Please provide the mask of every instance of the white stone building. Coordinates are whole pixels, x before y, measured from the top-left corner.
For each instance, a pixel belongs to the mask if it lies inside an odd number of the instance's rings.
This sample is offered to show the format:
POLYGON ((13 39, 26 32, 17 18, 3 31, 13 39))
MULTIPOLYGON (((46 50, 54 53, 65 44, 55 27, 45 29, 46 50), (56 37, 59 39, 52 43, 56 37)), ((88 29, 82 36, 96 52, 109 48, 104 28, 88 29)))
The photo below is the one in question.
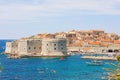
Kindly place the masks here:
POLYGON ((42 44, 42 50, 41 54, 43 55, 54 56, 63 56, 67 54, 66 41, 66 39, 43 39, 42 44))
POLYGON ((18 42, 16 41, 14 42, 7 42, 6 44, 6 48, 5 52, 8 53, 15 54, 13 53, 18 53, 18 42))
POLYGON ((41 46, 42 40, 40 39, 30 39, 26 40, 22 40, 18 42, 18 53, 21 55, 39 55, 41 52, 41 48, 42 44, 41 46))
POLYGON ((14 54, 16 54, 20 56, 65 56, 67 55, 66 40, 67 39, 59 38, 55 39, 57 38, 46 38, 44 39, 30 39, 20 40, 16 42, 15 41, 13 42, 7 42, 6 44, 6 48, 5 53, 14 54))

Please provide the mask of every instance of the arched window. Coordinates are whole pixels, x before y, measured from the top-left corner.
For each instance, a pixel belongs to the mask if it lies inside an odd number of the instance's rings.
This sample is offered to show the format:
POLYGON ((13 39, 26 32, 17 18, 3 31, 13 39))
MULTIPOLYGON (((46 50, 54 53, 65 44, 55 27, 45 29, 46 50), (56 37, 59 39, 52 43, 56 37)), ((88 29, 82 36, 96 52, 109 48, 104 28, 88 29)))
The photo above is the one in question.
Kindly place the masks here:
POLYGON ((113 50, 111 49, 109 49, 108 52, 113 52, 113 50))
POLYGON ((119 52, 119 50, 117 49, 115 49, 114 52, 119 52))

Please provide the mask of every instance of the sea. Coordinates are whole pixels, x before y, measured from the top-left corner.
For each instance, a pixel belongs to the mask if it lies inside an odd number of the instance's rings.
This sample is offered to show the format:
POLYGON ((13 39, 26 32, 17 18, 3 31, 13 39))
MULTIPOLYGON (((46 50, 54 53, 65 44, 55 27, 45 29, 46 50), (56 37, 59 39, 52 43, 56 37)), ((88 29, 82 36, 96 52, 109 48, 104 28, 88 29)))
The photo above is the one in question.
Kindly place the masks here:
POLYGON ((36 57, 29 58, 11 59, 7 57, 8 56, 2 53, 5 51, 5 45, 7 41, 13 41, 11 40, 0 40, 0 64, 2 67, 3 68, 1 72, 0 73, 0 80, 103 80, 102 77, 104 77, 106 74, 106 70, 102 69, 105 68, 111 67, 111 65, 105 63, 116 63, 116 61, 108 60, 103 60, 103 65, 99 66, 90 66, 85 63, 90 61, 92 60, 87 59, 81 59, 81 55, 76 55, 65 57, 64 59, 58 58, 50 58, 40 57, 34 58, 36 57))

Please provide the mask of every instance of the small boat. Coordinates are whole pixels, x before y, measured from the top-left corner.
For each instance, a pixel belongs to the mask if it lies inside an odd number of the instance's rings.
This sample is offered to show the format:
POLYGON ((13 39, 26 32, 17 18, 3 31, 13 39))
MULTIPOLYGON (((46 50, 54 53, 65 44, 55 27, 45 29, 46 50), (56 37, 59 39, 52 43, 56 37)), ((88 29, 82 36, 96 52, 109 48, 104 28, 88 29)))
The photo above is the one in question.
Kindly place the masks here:
POLYGON ((64 60, 64 57, 61 57, 60 60, 64 60))
POLYGON ((90 62, 86 62, 88 65, 93 66, 99 66, 103 65, 102 61, 96 60, 94 60, 90 62))
POLYGON ((72 52, 68 52, 67 54, 71 56, 74 56, 76 54, 72 52))

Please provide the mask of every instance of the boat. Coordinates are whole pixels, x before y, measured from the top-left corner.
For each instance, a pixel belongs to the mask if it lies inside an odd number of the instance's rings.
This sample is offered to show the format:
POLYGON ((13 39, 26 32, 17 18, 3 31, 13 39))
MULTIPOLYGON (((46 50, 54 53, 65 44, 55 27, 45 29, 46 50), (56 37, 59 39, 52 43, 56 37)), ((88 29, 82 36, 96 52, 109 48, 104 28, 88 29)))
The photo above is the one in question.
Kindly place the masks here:
POLYGON ((64 60, 64 57, 61 57, 60 60, 64 60))
POLYGON ((74 56, 76 54, 72 52, 68 52, 67 54, 71 56, 74 56))
POLYGON ((97 60, 93 60, 90 62, 86 62, 88 65, 93 66, 99 66, 103 65, 102 61, 97 60))

